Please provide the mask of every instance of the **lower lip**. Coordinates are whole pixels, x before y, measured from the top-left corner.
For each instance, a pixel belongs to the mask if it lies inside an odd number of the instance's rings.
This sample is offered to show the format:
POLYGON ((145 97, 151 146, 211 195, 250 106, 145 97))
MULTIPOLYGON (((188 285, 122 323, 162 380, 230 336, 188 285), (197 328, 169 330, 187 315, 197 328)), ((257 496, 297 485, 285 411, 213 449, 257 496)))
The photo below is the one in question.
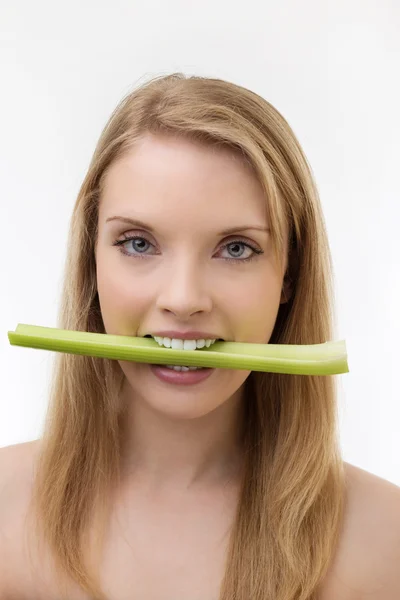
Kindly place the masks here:
POLYGON ((162 381, 169 383, 183 385, 192 385, 203 381, 209 377, 215 370, 214 368, 207 368, 196 371, 176 371, 163 366, 155 364, 149 365, 152 372, 162 381))

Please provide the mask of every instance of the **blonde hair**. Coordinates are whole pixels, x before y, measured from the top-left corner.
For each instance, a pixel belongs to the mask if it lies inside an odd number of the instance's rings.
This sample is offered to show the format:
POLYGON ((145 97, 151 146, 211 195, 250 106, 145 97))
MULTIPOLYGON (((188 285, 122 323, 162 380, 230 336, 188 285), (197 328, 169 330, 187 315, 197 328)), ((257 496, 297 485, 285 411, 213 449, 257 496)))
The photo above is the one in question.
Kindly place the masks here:
MULTIPOLYGON (((129 93, 117 106, 103 130, 76 201, 71 219, 58 328, 105 333, 97 292, 94 250, 97 238, 98 208, 106 170, 147 133, 172 135, 230 149, 250 164, 264 189, 271 225, 271 236, 278 259, 288 252, 287 280, 293 289, 289 301, 280 306, 270 343, 289 344, 315 344, 333 339, 333 270, 321 206, 309 164, 289 124, 271 104, 253 92, 223 80, 174 74, 155 78, 129 93), (289 232, 289 250, 284 250, 285 231, 289 232)), ((344 506, 344 469, 339 450, 335 380, 333 376, 307 376, 252 372, 246 380, 246 431, 244 445, 246 464, 219 600, 314 600, 337 547, 344 506)), ((119 399, 123 376, 118 361, 60 353, 56 355, 50 393, 50 400, 34 482, 31 506, 37 533, 51 550, 59 577, 72 579, 93 598, 104 599, 96 568, 89 566, 89 535, 96 511, 103 525, 97 527, 97 552, 102 548, 105 523, 110 510, 112 493, 119 481, 122 410, 119 399)))

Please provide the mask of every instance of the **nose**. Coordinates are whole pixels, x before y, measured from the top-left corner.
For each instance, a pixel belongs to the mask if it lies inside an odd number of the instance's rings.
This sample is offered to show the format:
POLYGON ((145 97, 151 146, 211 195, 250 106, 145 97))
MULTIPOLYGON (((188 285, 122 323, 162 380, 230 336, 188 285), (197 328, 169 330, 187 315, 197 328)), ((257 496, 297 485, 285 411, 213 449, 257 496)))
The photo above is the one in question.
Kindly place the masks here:
POLYGON ((164 311, 168 311, 172 313, 181 320, 185 320, 193 314, 199 312, 210 312, 212 307, 211 286, 209 281, 208 285, 198 266, 187 260, 177 265, 175 265, 163 280, 159 290, 156 304, 159 309, 164 311))

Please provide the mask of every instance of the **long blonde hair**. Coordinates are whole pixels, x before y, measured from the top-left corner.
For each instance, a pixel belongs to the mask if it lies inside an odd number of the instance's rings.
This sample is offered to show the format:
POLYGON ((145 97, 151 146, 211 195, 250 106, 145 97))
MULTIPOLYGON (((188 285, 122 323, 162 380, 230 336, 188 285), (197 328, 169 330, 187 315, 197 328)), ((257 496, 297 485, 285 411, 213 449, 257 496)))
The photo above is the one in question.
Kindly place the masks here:
MULTIPOLYGON (((98 210, 104 177, 109 167, 125 153, 147 132, 171 134, 230 149, 250 164, 263 187, 271 223, 271 236, 277 257, 284 256, 284 231, 289 231, 288 267, 285 275, 293 290, 287 304, 281 304, 270 343, 289 344, 314 344, 334 339, 333 272, 325 225, 318 195, 309 164, 289 124, 270 103, 247 89, 219 79, 185 76, 179 73, 152 79, 127 95, 115 109, 101 135, 74 207, 70 227, 62 296, 57 328, 105 333, 97 292, 94 250, 97 238, 98 210)), ((344 468, 339 449, 335 381, 333 376, 307 376, 252 372, 245 382, 246 412, 244 449, 246 464, 219 600, 314 600, 336 549, 344 508, 344 468)), ((36 469, 31 507, 37 534, 50 548, 59 576, 74 580, 91 598, 104 599, 96 567, 89 567, 89 533, 95 513, 102 516, 96 547, 100 553, 113 490, 119 483, 122 413, 119 398, 123 376, 117 361, 59 353, 56 357, 50 392, 50 401, 36 469)))

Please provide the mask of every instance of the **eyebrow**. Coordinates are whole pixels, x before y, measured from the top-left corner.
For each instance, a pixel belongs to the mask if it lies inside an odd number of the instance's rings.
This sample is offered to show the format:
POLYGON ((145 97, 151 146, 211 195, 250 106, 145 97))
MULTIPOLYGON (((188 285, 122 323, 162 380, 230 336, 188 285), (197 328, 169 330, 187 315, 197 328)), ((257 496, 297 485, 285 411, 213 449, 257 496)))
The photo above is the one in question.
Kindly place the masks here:
MULTIPOLYGON (((106 223, 117 220, 128 224, 133 226, 148 230, 149 232, 154 233, 154 229, 149 225, 140 220, 128 217, 122 216, 115 216, 109 217, 106 221, 106 223)), ((253 225, 239 225, 224 230, 218 235, 228 235, 234 233, 241 232, 239 231, 256 230, 266 232, 270 232, 270 228, 266 227, 259 226, 253 225)))

